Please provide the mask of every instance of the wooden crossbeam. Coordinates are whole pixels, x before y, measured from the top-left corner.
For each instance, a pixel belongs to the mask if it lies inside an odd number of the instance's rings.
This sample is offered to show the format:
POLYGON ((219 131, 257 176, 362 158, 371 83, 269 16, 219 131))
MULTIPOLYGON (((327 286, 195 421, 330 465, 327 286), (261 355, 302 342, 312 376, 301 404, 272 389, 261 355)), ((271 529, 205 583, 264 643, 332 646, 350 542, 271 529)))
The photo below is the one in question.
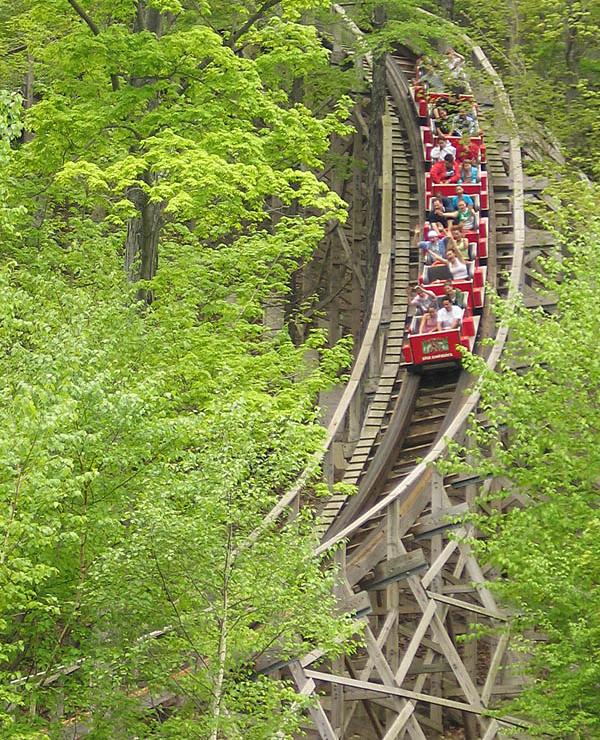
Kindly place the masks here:
POLYGON ((410 575, 414 575, 427 569, 427 562, 423 551, 420 549, 386 560, 375 568, 373 580, 366 584, 365 588, 369 591, 382 589, 395 582, 406 578, 410 575))
POLYGON ((442 530, 449 529, 460 525, 450 522, 450 519, 468 513, 468 503, 462 503, 457 505, 447 507, 435 513, 420 518, 410 530, 416 539, 427 537, 442 530))
POLYGON ((425 591, 428 597, 436 601, 479 614, 498 620, 507 621, 507 617, 499 612, 490 610, 471 603, 441 594, 425 591))
POLYGON ((392 696, 396 696, 407 699, 435 704, 440 706, 483 716, 487 710, 481 704, 460 702, 413 691, 388 684, 381 684, 368 681, 363 681, 307 669, 306 676, 316 681, 321 681, 331 683, 336 683, 354 688, 392 696))

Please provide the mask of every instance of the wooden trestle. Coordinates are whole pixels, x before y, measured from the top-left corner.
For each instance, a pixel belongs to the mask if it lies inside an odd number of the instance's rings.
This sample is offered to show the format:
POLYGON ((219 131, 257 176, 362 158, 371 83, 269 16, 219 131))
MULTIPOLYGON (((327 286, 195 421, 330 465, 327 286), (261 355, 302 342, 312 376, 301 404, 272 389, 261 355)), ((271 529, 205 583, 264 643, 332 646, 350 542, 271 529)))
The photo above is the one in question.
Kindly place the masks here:
MULTIPOLYGON (((506 614, 486 586, 486 576, 462 537, 475 534, 471 524, 456 524, 454 519, 474 505, 477 494, 495 484, 441 475, 434 464, 444 456, 448 439, 463 440, 467 415, 476 409, 478 397, 465 373, 446 369, 420 376, 407 373, 400 354, 407 312, 407 286, 417 277, 418 255, 411 243, 411 228, 424 220, 424 165, 417 118, 408 89, 414 60, 398 55, 386 58, 388 95, 383 123, 382 211, 380 255, 386 266, 378 280, 386 280, 384 307, 379 306, 383 341, 360 351, 379 370, 358 439, 345 443, 351 450, 342 478, 358 487, 353 497, 333 496, 322 509, 319 553, 337 542, 343 543, 336 556, 339 567, 339 602, 351 604, 363 626, 364 648, 325 667, 315 665, 316 655, 301 657, 290 668, 300 692, 315 695, 309 738, 348 739, 441 738, 454 727, 466 738, 518 737, 520 721, 509 717, 494 720, 485 715, 500 699, 518 692, 519 679, 512 669, 506 614)), ((502 83, 479 48, 473 47, 473 61, 491 80, 476 93, 488 136, 487 164, 490 186, 488 279, 501 295, 523 288, 523 259, 526 245, 521 145, 502 83)), ((486 358, 490 368, 499 360, 507 329, 496 328, 487 308, 480 323, 480 334, 496 336, 496 344, 486 358)), ((330 429, 329 443, 342 427, 344 410, 337 415, 335 430, 330 429)), ((360 33, 340 6, 335 6, 352 33, 360 33)))

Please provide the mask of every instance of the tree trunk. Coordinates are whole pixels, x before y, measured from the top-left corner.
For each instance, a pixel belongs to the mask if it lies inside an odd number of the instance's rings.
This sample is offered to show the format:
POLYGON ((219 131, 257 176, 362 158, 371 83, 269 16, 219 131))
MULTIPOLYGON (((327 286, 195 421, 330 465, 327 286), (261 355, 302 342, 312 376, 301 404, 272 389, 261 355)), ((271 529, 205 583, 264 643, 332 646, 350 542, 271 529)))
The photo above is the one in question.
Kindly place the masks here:
MULTIPOLYGON (((27 71, 25 75, 23 87, 24 107, 27 110, 31 109, 34 104, 34 63, 33 58, 29 53, 27 59, 28 62, 27 71)), ((25 143, 30 142, 33 138, 33 133, 25 129, 23 132, 23 142, 25 143)))
POLYGON ((581 50, 578 35, 578 25, 582 22, 574 2, 570 1, 567 4, 567 14, 565 22, 565 62, 567 79, 566 100, 569 104, 575 101, 578 95, 577 88, 579 76, 579 65, 581 54, 581 50))
MULTIPOLYGON (((158 266, 158 246, 160 233, 163 223, 163 204, 149 201, 147 194, 140 188, 135 187, 130 190, 129 197, 138 211, 138 215, 129 220, 125 248, 125 267, 129 280, 133 282, 150 280, 155 276, 158 266)), ((137 298, 148 303, 152 301, 151 291, 141 287, 137 294, 137 298)))

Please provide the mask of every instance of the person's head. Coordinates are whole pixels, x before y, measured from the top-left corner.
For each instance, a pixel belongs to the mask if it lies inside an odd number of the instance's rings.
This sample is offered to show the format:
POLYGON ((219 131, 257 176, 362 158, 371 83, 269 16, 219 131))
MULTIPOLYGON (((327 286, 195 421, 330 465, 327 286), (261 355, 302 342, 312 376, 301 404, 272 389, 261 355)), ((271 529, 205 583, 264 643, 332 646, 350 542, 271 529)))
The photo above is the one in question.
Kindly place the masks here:
POLYGON ((436 317, 437 313, 437 310, 434 304, 430 304, 427 309, 427 314, 432 317, 436 317))
POLYGON ((468 169, 470 170, 473 165, 472 164, 472 160, 468 158, 465 158, 462 164, 463 168, 468 169))
POLYGON ((448 280, 446 280, 443 285, 443 289, 445 296, 450 297, 454 296, 455 290, 452 284, 452 281, 448 280))
POLYGON ((467 206, 466 202, 463 199, 459 200, 457 205, 459 212, 463 213, 467 211, 467 206))
POLYGON ((452 304, 451 300, 448 297, 444 297, 442 303, 443 307, 447 310, 451 310, 452 304))
POLYGON ((437 113, 438 117, 442 119, 446 119, 448 117, 448 113, 446 109, 438 106, 437 113))
POLYGON ((417 284, 413 289, 414 292, 419 296, 423 296, 425 295, 425 291, 421 285, 417 284))
POLYGON ((444 156, 444 161, 448 164, 453 165, 454 161, 454 156, 450 153, 449 153, 444 156))
POLYGON ((434 211, 438 209, 442 209, 443 207, 442 199, 435 197, 432 199, 432 208, 434 211))
POLYGON ((446 251, 446 258, 450 261, 454 261, 457 257, 456 253, 452 247, 448 247, 446 251))
POLYGON ((461 185, 457 185, 456 190, 457 199, 460 200, 464 194, 464 189, 461 185))

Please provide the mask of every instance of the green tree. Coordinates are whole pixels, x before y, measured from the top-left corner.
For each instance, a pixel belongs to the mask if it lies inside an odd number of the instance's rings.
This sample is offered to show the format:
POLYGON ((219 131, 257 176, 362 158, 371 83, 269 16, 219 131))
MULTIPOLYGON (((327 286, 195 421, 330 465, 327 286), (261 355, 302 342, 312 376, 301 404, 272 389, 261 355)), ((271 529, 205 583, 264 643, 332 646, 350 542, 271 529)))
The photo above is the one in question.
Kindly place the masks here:
POLYGON ((33 75, 33 104, 25 111, 23 139, 12 94, 3 99, 0 188, 1 297, 0 570, 0 679, 2 736, 60 735, 67 717, 77 718, 98 737, 271 737, 276 729, 287 735, 296 729, 304 703, 287 684, 253 674, 254 662, 271 651, 282 659, 316 647, 335 655, 356 630, 348 616, 335 616, 331 573, 314 557, 310 510, 293 524, 270 527, 249 547, 246 539, 318 448, 323 437, 314 403, 320 390, 335 381, 350 358, 348 341, 331 348, 322 332, 309 332, 305 343, 295 347, 286 329, 274 335, 262 326, 264 300, 288 291, 291 273, 312 254, 331 218, 344 219, 343 203, 315 173, 322 169, 332 133, 345 133, 347 101, 338 99, 339 76, 320 94, 317 81, 328 78, 328 59, 314 28, 301 22, 304 11, 318 10, 322 2, 84 2, 0 2, 1 44, 14 52, 3 59, 0 76, 7 88, 33 75), (147 711, 148 697, 164 694, 174 699, 168 712, 147 711))
POLYGON ((487 504, 516 492, 525 498, 525 505, 501 510, 493 507, 475 518, 486 538, 473 543, 479 553, 496 567, 502 577, 490 583, 504 602, 514 607, 513 629, 524 654, 522 667, 532 679, 514 707, 536 721, 532 734, 548 734, 554 737, 598 737, 600 733, 598 690, 600 679, 600 564, 597 556, 600 465, 600 418, 599 413, 600 363, 596 349, 600 326, 599 254, 600 222, 593 214, 599 191, 576 179, 562 180, 548 192, 561 205, 558 211, 546 215, 565 253, 545 263, 546 288, 557 296, 556 312, 550 315, 540 309, 526 310, 519 301, 498 307, 500 317, 508 323, 512 334, 498 372, 487 372, 481 359, 469 358, 466 365, 474 372, 483 372, 482 409, 490 426, 472 426, 470 433, 476 443, 470 470, 484 476, 499 476, 507 482, 501 491, 489 497, 487 504), (541 641, 531 637, 531 630, 544 636, 541 641))

